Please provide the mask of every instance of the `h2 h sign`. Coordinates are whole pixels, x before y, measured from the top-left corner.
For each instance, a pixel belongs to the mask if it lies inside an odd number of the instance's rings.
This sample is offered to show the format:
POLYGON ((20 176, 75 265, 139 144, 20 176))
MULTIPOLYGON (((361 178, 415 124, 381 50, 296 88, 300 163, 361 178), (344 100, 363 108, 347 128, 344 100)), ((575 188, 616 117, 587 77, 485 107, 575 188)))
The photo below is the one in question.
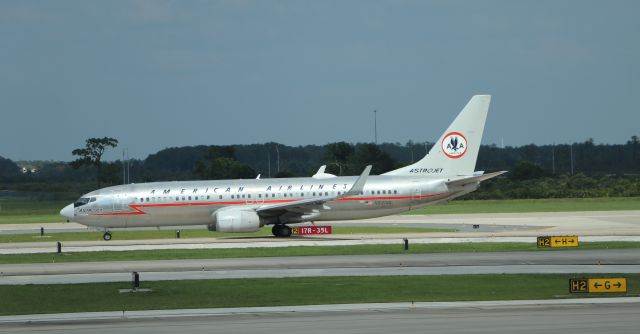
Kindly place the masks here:
POLYGON ((537 237, 537 248, 545 248, 566 247, 579 247, 578 236, 543 236, 541 237, 537 237))

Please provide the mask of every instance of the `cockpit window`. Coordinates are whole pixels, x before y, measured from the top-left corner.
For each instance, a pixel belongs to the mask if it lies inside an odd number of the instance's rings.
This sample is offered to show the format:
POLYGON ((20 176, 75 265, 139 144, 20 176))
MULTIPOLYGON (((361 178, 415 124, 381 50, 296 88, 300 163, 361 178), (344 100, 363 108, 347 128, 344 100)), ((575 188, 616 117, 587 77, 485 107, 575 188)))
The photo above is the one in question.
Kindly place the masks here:
POLYGON ((96 197, 91 197, 90 200, 90 202, 95 202, 96 201, 96 197))
POLYGON ((82 206, 90 202, 90 198, 86 197, 84 197, 79 199, 74 203, 74 207, 77 207, 82 206))

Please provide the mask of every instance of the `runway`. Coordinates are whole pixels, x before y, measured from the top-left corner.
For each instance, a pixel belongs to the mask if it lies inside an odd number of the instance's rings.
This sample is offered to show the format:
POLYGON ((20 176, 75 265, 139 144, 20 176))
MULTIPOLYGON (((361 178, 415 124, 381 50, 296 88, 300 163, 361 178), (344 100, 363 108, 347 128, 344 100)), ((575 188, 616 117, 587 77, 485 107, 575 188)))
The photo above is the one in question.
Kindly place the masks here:
MULTIPOLYGON (((367 244, 392 244, 401 243, 403 238, 408 238, 412 243, 508 242, 535 242, 535 237, 543 235, 579 235, 582 241, 640 241, 640 209, 631 211, 605 211, 583 212, 485 214, 431 215, 403 215, 356 221, 327 222, 322 224, 338 226, 394 226, 434 228, 453 228, 460 232, 421 233, 417 232, 397 234, 339 234, 323 236, 296 237, 287 239, 268 237, 232 237, 185 239, 127 240, 117 240, 118 230, 113 230, 114 240, 108 241, 76 241, 63 243, 63 252, 131 251, 136 250, 248 248, 258 247, 262 248, 300 246, 337 246, 367 244)), ((10 243, 0 244, 0 254, 54 253, 57 249, 55 233, 44 242, 10 243)), ((25 224, 13 225, 1 224, 0 233, 39 233, 33 239, 38 241, 41 224, 25 224)), ((71 223, 47 225, 46 230, 67 231, 81 229, 88 230, 80 225, 71 223)), ((202 226, 191 226, 182 228, 205 228, 202 226)))
POLYGON ((528 333, 560 332, 568 334, 587 333, 632 333, 637 331, 640 321, 637 316, 640 298, 590 298, 592 299, 458 302, 331 305, 213 309, 86 313, 74 314, 36 315, 0 317, 0 332, 21 333, 125 333, 182 333, 186 334, 219 332, 224 333, 248 333, 273 334, 302 332, 307 333, 451 333, 528 333))
POLYGON ((267 257, 263 258, 176 260, 152 261, 135 261, 27 264, 0 265, 0 285, 38 284, 52 284, 130 281, 132 272, 139 272, 143 280, 223 279, 228 278, 278 278, 287 277, 409 275, 482 274, 549 273, 640 273, 640 249, 621 249, 614 250, 511 252, 451 253, 338 256, 267 257))
MULTIPOLYGON (((271 248, 303 246, 344 246, 367 245, 403 245, 404 240, 403 235, 383 235, 355 236, 356 235, 325 237, 294 237, 285 239, 270 237, 258 237, 226 239, 170 239, 105 241, 88 241, 66 242, 62 243, 62 253, 90 252, 159 250, 194 249, 271 248)), ((536 244, 536 237, 502 237, 498 236, 486 237, 426 237, 419 235, 406 235, 406 239, 412 244, 480 243, 491 242, 518 242, 536 244)), ((44 254, 57 252, 57 242, 40 242, 38 243, 8 243, 0 244, 0 255, 19 254, 44 254)), ((589 236, 580 238, 580 242, 607 242, 616 241, 640 242, 640 236, 589 236)))

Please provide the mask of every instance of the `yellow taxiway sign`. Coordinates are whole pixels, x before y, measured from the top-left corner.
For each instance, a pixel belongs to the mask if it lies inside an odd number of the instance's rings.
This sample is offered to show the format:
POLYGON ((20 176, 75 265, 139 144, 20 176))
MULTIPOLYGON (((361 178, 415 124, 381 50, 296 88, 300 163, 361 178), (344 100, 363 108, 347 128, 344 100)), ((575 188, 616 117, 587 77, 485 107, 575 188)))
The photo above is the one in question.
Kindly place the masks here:
POLYGON ((573 293, 627 293, 627 278, 581 278, 579 279, 570 279, 570 292, 573 293))
POLYGON ((579 245, 578 236, 542 236, 537 238, 537 244, 538 248, 542 248, 569 247, 578 247, 579 245))

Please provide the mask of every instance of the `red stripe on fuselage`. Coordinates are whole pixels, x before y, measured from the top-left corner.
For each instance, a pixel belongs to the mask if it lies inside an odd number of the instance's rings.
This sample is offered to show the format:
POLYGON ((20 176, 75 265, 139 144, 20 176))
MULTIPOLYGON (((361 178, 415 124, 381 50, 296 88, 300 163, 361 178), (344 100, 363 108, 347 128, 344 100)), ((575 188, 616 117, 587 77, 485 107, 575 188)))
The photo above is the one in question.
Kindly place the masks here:
MULTIPOLYGON (((136 215, 145 214, 147 213, 139 208, 152 207, 179 207, 198 206, 221 205, 244 205, 259 204, 257 203, 263 204, 286 203, 298 201, 305 198, 300 199, 284 200, 247 201, 229 201, 207 202, 170 203, 142 204, 129 204, 128 206, 134 210, 129 212, 118 212, 95 214, 98 216, 136 215)), ((441 195, 447 193, 438 193, 419 196, 404 196, 370 197, 350 197, 337 199, 338 202, 347 201, 367 201, 390 200, 424 199, 441 195)))

